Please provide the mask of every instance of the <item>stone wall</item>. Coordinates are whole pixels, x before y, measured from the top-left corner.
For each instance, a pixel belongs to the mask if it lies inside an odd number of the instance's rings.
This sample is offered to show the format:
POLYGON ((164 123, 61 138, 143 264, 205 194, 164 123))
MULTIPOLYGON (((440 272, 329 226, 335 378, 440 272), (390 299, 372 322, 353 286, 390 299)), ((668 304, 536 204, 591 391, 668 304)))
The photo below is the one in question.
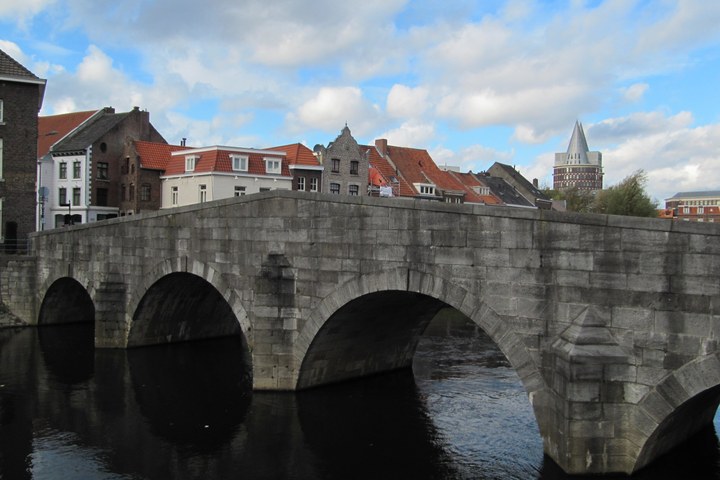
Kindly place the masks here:
POLYGON ((35 324, 37 320, 35 283, 36 277, 36 258, 16 255, 0 255, 0 327, 17 326, 25 326, 35 324))
MULTIPOLYGON (((569 473, 633 472, 694 433, 716 409, 720 396, 712 394, 720 383, 717 339, 720 335, 720 226, 679 223, 658 220, 493 207, 275 191, 35 234, 38 259, 38 300, 59 277, 72 276, 88 291, 96 305, 97 345, 120 347, 147 343, 137 322, 156 317, 150 309, 163 308, 162 301, 144 302, 147 293, 191 306, 190 290, 174 300, 171 282, 159 282, 180 271, 201 278, 224 298, 240 327, 252 358, 255 389, 299 389, 405 366, 428 319, 423 314, 449 305, 479 325, 498 345, 518 373, 536 413, 546 452, 569 473), (679 417, 687 427, 676 429, 679 417)), ((154 324, 154 341, 173 341, 157 333, 179 331, 186 318, 180 313, 162 316, 167 325, 154 324)))

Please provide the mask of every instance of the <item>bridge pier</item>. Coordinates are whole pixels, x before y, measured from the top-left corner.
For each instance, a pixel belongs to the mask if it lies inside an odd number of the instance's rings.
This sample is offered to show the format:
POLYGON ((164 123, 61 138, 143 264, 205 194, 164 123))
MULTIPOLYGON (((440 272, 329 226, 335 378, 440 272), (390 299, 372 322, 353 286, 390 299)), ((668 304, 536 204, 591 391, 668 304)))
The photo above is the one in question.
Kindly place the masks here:
POLYGON ((100 348, 125 348, 127 344, 127 327, 126 310, 127 306, 126 297, 126 286, 119 273, 109 274, 107 279, 101 282, 95 293, 94 303, 95 307, 95 347, 100 348))

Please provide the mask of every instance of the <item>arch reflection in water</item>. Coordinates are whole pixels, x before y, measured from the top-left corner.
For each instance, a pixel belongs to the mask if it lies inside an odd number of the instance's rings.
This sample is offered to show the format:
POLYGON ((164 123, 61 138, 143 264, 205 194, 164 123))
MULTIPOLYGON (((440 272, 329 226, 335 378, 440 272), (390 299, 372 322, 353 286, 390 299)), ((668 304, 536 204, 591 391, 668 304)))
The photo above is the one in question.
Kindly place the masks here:
POLYGON ((245 357, 242 339, 238 336, 208 341, 200 341, 131 349, 127 353, 134 394, 141 413, 147 420, 156 434, 175 444, 182 445, 195 452, 211 451, 230 441, 247 415, 251 397, 251 375, 245 357))

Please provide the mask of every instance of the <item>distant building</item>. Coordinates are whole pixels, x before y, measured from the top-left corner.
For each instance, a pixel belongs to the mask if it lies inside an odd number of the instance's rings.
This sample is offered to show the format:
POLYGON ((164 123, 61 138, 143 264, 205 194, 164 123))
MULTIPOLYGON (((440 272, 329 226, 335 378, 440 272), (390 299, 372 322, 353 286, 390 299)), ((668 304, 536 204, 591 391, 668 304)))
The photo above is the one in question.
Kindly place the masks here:
POLYGON ((597 151, 593 152, 589 151, 587 141, 581 124, 576 122, 567 151, 563 153, 556 153, 553 174, 553 187, 556 191, 575 187, 580 190, 597 191, 603 189, 602 153, 597 151))
POLYGON ((492 176, 502 178, 535 206, 541 209, 552 209, 552 200, 541 191, 538 187, 536 178, 533 182, 529 181, 512 166, 496 162, 486 172, 492 176))
POLYGON ((291 190, 293 186, 285 150, 262 150, 247 148, 220 146, 211 146, 200 148, 185 148, 170 152, 165 171, 161 177, 162 183, 162 208, 170 208, 273 190, 291 190))
POLYGON ((681 192, 665 200, 665 209, 660 216, 663 218, 671 218, 682 221, 703 222, 720 222, 720 191, 697 191, 695 192, 681 192))
POLYGON ((36 175, 38 170, 37 155, 38 113, 41 108, 46 84, 46 80, 39 78, 0 49, 0 250, 9 253, 24 249, 28 234, 35 230, 35 222, 37 199, 36 175))
POLYGON ((326 193, 352 195, 367 195, 369 172, 369 159, 353 137, 347 124, 337 138, 326 147, 319 145, 314 148, 323 167, 323 182, 322 191, 326 193))
POLYGON ((312 150, 300 143, 293 144, 269 148, 269 150, 285 152, 289 170, 292 176, 292 190, 297 191, 318 192, 322 192, 322 180, 324 168, 317 157, 312 150))
POLYGON ((52 180, 53 190, 46 208, 50 219, 46 228, 59 227, 68 223, 85 223, 135 213, 126 205, 135 205, 132 201, 139 192, 137 184, 122 179, 134 178, 137 158, 128 156, 128 144, 136 140, 164 142, 163 138, 149 122, 149 113, 136 107, 131 112, 117 113, 109 106, 94 113, 51 146, 48 153, 52 158, 52 171, 48 180, 52 180))

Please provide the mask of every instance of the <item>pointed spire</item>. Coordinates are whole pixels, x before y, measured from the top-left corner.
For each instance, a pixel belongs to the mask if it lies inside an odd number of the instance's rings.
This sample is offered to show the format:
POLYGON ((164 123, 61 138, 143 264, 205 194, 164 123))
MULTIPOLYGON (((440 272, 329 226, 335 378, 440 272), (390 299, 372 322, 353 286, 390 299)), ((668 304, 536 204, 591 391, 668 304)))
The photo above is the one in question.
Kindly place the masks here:
POLYGON ((576 122, 568 148, 567 153, 567 163, 578 164, 588 164, 589 162, 587 155, 589 150, 582 125, 578 120, 576 122))

